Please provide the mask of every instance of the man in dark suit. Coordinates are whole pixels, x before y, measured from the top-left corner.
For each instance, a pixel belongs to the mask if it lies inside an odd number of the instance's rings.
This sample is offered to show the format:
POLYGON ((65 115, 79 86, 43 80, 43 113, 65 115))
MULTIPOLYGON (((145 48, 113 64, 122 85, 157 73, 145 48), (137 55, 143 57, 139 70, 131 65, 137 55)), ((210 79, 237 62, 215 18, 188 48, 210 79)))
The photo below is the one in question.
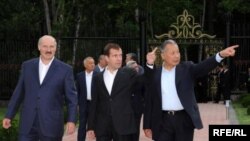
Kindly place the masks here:
POLYGON ((22 64, 22 68, 20 77, 17 85, 9 103, 7 112, 3 121, 3 127, 7 129, 11 126, 11 121, 14 117, 20 105, 22 104, 20 119, 19 141, 61 141, 64 131, 64 98, 67 105, 68 114, 67 119, 66 130, 68 134, 72 134, 75 130, 75 126, 77 110, 77 95, 73 76, 73 72, 72 68, 68 65, 60 61, 54 57, 56 50, 56 42, 55 38, 49 35, 45 35, 40 38, 38 42, 38 49, 40 52, 40 57, 26 61, 22 64))
POLYGON ((219 103, 220 99, 221 101, 221 97, 223 94, 223 86, 222 88, 223 82, 223 78, 224 72, 223 74, 224 70, 223 65, 221 64, 219 64, 217 70, 218 68, 218 72, 216 73, 217 75, 217 89, 215 99, 215 101, 213 102, 218 103, 219 103))
POLYGON ((230 100, 231 92, 231 88, 230 83, 231 85, 230 80, 230 72, 227 65, 223 65, 223 74, 221 79, 222 83, 222 89, 224 104, 225 104, 227 100, 230 100))
POLYGON ((98 59, 98 63, 95 67, 94 71, 98 72, 102 72, 105 68, 107 65, 106 58, 105 60, 105 55, 101 54, 98 59))
POLYGON ((122 64, 122 52, 121 48, 118 44, 114 43, 108 43, 104 49, 104 54, 108 64, 104 71, 96 75, 93 80, 93 84, 95 87, 92 94, 92 98, 91 105, 89 113, 88 122, 88 131, 87 133, 90 138, 94 138, 96 136, 96 141, 131 141, 131 135, 135 133, 136 130, 134 114, 131 103, 132 87, 133 83, 136 78, 136 72, 131 69, 127 68, 121 68, 122 64))
POLYGON ((92 81, 93 77, 98 73, 94 71, 95 63, 93 58, 91 57, 86 57, 83 61, 83 63, 85 70, 77 74, 76 79, 76 83, 78 95, 79 116, 79 124, 78 133, 77 137, 78 141, 85 141, 86 135, 86 126, 89 109, 89 107, 91 99, 91 94, 93 90, 94 86, 92 85, 92 81))
POLYGON ((221 51, 214 56, 198 64, 194 64, 191 62, 186 62, 180 63, 180 54, 178 46, 175 41, 171 40, 167 40, 162 44, 161 49, 161 56, 163 60, 163 64, 162 67, 155 69, 153 65, 156 57, 155 52, 156 49, 147 55, 147 66, 145 72, 151 79, 151 83, 149 89, 147 89, 146 98, 146 102, 144 114, 144 131, 146 136, 152 138, 156 141, 193 141, 194 128, 201 129, 202 127, 202 123, 199 112, 197 103, 195 98, 194 89, 194 79, 203 75, 205 75, 211 70, 215 68, 224 57, 234 56, 237 45, 227 48, 221 51))
POLYGON ((138 75, 136 80, 132 87, 132 98, 131 96, 132 102, 132 106, 134 111, 136 124, 136 133, 132 135, 132 140, 130 141, 139 141, 140 131, 141 119, 144 109, 144 102, 145 84, 145 80, 143 75, 141 74, 139 74, 139 65, 135 62, 137 61, 128 61, 126 67, 128 67, 133 69, 140 75, 138 75))

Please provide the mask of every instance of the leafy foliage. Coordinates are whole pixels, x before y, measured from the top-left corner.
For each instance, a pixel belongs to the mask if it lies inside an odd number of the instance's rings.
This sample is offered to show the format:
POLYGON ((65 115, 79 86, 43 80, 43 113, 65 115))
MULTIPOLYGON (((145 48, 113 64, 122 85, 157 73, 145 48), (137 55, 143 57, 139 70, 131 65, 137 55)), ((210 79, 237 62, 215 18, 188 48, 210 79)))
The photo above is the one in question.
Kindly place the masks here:
POLYGON ((223 0, 219 3, 219 7, 221 7, 225 9, 227 11, 231 11, 229 12, 236 11, 243 13, 249 13, 250 11, 249 6, 250 8, 250 1, 248 0, 223 0))
POLYGON ((2 126, 0 129, 0 140, 3 141, 17 141, 18 139, 18 127, 19 121, 17 120, 13 120, 12 122, 12 126, 8 129, 4 129, 2 126))

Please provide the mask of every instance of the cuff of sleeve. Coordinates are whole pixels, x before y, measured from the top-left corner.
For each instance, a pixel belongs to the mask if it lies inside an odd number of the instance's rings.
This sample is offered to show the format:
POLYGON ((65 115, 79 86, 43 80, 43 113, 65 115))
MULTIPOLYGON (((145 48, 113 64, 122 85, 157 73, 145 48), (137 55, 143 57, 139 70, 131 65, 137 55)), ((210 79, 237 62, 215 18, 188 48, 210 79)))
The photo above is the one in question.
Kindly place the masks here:
POLYGON ((216 55, 216 61, 219 63, 225 58, 221 57, 219 53, 218 52, 216 55))

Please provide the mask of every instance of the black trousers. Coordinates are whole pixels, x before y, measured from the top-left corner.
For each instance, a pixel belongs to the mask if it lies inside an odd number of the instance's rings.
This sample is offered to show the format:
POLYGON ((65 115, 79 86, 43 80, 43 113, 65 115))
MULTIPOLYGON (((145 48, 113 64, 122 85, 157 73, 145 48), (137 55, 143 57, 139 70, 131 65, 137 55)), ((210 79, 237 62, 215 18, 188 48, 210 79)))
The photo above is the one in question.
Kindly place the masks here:
POLYGON ((50 137, 43 135, 40 128, 38 115, 37 114, 31 129, 29 133, 27 134, 19 134, 19 141, 62 141, 62 137, 50 137))
POLYGON ((96 141, 132 141, 132 134, 126 135, 121 135, 116 132, 113 125, 112 120, 112 118, 111 115, 109 121, 106 121, 109 123, 109 127, 111 128, 107 129, 106 130, 108 131, 106 135, 98 136, 96 136, 96 141))
POLYGON ((132 140, 130 141, 139 141, 140 133, 140 127, 141 121, 142 113, 136 113, 135 115, 136 129, 136 133, 134 134, 132 134, 132 140))
MULTIPOLYGON (((87 99, 86 108, 85 110, 80 109, 79 112, 79 126, 78 130, 77 139, 79 141, 85 141, 86 137, 86 127, 87 121, 89 110, 90 101, 88 100, 87 99)), ((81 108, 83 108, 82 106, 81 108)))
POLYGON ((193 141, 194 130, 194 126, 191 119, 187 113, 183 110, 179 111, 174 113, 165 111, 163 113, 163 118, 161 126, 160 135, 158 140, 155 141, 193 141))

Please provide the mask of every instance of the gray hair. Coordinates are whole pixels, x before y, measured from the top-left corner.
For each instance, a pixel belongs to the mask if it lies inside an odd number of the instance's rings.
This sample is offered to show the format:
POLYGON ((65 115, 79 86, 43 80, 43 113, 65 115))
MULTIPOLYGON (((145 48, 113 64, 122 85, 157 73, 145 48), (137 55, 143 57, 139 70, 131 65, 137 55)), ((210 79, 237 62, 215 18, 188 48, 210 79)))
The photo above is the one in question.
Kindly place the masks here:
POLYGON ((38 47, 40 45, 42 41, 46 38, 50 38, 54 40, 55 44, 56 47, 57 45, 56 39, 52 36, 50 35, 45 35, 41 37, 40 37, 38 41, 38 47))
POLYGON ((127 67, 132 68, 132 65, 136 64, 136 61, 128 61, 126 64, 127 67))
POLYGON ((83 60, 84 67, 85 66, 88 60, 93 59, 94 61, 93 57, 89 57, 91 56, 87 57, 83 60))
POLYGON ((178 46, 178 45, 174 40, 170 39, 166 40, 165 40, 160 47, 161 52, 164 52, 165 51, 165 47, 169 44, 176 45, 177 48, 178 46))

